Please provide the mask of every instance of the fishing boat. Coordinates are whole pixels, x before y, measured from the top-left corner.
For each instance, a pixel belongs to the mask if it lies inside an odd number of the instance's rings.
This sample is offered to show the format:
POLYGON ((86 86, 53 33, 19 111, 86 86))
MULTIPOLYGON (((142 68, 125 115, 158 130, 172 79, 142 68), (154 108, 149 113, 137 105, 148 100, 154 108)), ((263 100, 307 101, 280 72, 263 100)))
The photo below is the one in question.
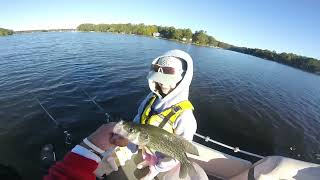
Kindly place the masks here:
MULTIPOLYGON (((256 154, 241 150, 237 147, 232 147, 219 142, 215 141, 209 137, 206 137, 199 134, 194 135, 202 139, 207 142, 209 142, 231 149, 235 152, 241 153, 256 158, 260 158, 257 162, 253 163, 247 160, 221 152, 194 141, 192 142, 197 148, 199 152, 199 156, 187 154, 190 159, 198 165, 200 166, 210 180, 285 180, 320 180, 320 165, 280 156, 269 156, 265 157, 256 154)), ((137 153, 131 160, 128 160, 124 166, 120 167, 118 171, 113 172, 106 177, 108 179, 135 180, 141 178, 147 173, 148 169, 138 170, 136 167, 138 163, 142 161, 141 154, 137 153)), ((179 170, 173 169, 175 170, 164 173, 160 173, 155 179, 165 180, 166 179, 178 179, 178 174, 179 170)), ((105 173, 102 169, 101 174, 105 173)), ((103 160, 102 163, 106 163, 103 160)), ((186 179, 190 179, 188 176, 186 179)), ((207 179, 206 177, 202 179, 207 179)))
MULTIPOLYGON (((317 164, 280 156, 268 156, 266 157, 243 150, 237 147, 233 147, 214 140, 207 136, 196 133, 195 136, 206 142, 214 143, 215 144, 234 151, 234 152, 244 154, 261 160, 259 160, 253 163, 247 160, 227 154, 204 145, 195 141, 191 142, 198 148, 199 156, 186 153, 187 155, 195 165, 197 172, 203 172, 204 175, 197 179, 203 180, 207 179, 214 180, 320 180, 320 164, 317 164)), ((149 173, 147 168, 140 170, 136 168, 138 163, 142 162, 142 158, 141 153, 136 153, 135 155, 116 171, 109 173, 107 177, 104 176, 106 172, 104 168, 110 166, 106 161, 107 157, 106 155, 103 159, 95 172, 98 178, 104 178, 114 180, 137 180, 149 173)), ((174 169, 171 171, 159 174, 155 179, 164 180, 170 180, 179 179, 179 169, 174 169)), ((58 127, 58 123, 45 108, 36 96, 33 95, 39 104, 47 114, 56 124, 58 127)), ((100 110, 105 111, 83 88, 82 90, 88 97, 100 110)), ((64 131, 66 139, 66 144, 68 144, 70 136, 69 131, 64 131)), ((111 116, 107 113, 105 113, 106 121, 109 122, 111 116)), ((190 176, 184 179, 189 180, 190 176)))

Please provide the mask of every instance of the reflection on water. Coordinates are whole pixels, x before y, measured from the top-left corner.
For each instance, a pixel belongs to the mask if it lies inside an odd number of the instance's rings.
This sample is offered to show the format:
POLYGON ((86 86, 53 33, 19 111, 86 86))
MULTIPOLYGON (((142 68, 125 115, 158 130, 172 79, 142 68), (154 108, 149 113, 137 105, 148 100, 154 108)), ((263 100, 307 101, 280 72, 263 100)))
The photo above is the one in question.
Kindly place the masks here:
MULTIPOLYGON (((120 117, 131 121, 137 110, 137 106, 149 91, 145 77, 150 64, 153 58, 168 50, 178 48, 189 52, 194 59, 195 72, 191 88, 190 98, 195 107, 195 113, 198 123, 198 133, 208 135, 214 139, 250 151, 264 155, 276 154, 319 163, 320 115, 320 77, 273 62, 250 56, 224 50, 194 46, 144 37, 103 33, 33 33, 0 38, 0 73, 0 134, 1 152, 0 163, 15 167, 25 178, 32 179, 39 174, 39 152, 43 144, 54 143, 56 147, 58 157, 62 157, 66 151, 72 147, 65 144, 66 136, 65 130, 71 135, 73 143, 77 143, 100 125, 106 121, 106 112, 111 115, 111 120, 115 121, 120 117), (57 127, 43 110, 31 94, 36 95, 43 105, 61 126, 57 127), (98 103, 101 108, 94 104, 93 100, 98 103)), ((215 146, 210 146, 229 153, 229 151, 215 146)))

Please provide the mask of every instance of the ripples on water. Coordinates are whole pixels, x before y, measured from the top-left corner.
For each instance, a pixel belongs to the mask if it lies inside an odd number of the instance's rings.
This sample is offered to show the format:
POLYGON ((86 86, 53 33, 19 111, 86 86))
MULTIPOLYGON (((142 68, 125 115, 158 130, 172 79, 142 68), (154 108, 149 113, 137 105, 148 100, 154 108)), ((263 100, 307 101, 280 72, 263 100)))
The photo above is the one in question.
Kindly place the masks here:
MULTIPOLYGON (((190 97, 196 109, 195 113, 198 123, 198 132, 234 146, 263 155, 277 154, 319 163, 315 156, 319 152, 320 102, 320 76, 315 75, 262 59, 225 50, 199 47, 162 40, 136 36, 116 35, 105 33, 73 33, 41 33, 23 34, 0 38, 0 123, 1 163, 11 165, 17 168, 19 172, 29 179, 39 174, 39 152, 42 145, 48 143, 55 143, 60 158, 70 147, 64 145, 63 129, 67 129, 72 134, 74 143, 78 142, 102 123, 105 118, 104 113, 93 104, 82 90, 83 89, 91 96, 111 115, 128 119, 132 119, 141 100, 149 91, 145 77, 151 62, 155 57, 168 50, 178 48, 189 52, 194 59, 195 72, 191 88, 190 97), (63 128, 57 128, 33 98, 31 93, 35 94, 63 128)), ((218 147, 211 146, 220 150, 231 153, 218 147)))

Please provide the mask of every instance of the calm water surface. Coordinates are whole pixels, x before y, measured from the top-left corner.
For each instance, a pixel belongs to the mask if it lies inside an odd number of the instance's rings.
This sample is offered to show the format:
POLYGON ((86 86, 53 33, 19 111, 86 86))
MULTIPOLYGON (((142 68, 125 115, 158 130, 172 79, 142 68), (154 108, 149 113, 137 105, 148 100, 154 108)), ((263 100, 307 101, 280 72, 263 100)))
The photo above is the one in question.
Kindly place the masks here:
MULTIPOLYGON (((105 121, 106 117, 103 113, 108 112, 115 120, 122 118, 131 120, 136 113, 138 105, 144 97, 149 92, 146 77, 151 61, 157 56, 170 49, 179 49, 189 52, 194 60, 194 76, 191 88, 190 98, 195 107, 195 113, 198 123, 198 133, 210 136, 214 139, 242 149, 263 155, 281 155, 313 162, 320 163, 316 155, 320 153, 320 76, 315 75, 298 70, 273 62, 254 57, 225 50, 201 47, 138 36, 120 35, 105 33, 34 33, 0 37, 0 163, 14 167, 26 179, 40 179, 39 166, 39 152, 43 144, 54 143, 59 159, 74 145, 66 145, 63 131, 68 130, 72 135, 72 144, 77 143, 105 121), (57 121, 59 127, 47 116, 34 97, 36 96, 57 121), (85 92, 95 98, 105 111, 101 110, 91 102, 85 92)), ((210 146, 228 153, 232 152, 216 146, 210 146)))

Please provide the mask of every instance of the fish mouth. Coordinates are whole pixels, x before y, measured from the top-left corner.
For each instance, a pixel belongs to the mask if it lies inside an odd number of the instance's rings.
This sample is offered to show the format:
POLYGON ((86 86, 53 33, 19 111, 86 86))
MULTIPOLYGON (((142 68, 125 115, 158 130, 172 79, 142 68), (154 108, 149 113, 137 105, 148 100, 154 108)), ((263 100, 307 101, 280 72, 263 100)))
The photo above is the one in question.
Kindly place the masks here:
POLYGON ((125 131, 124 126, 124 121, 120 120, 122 121, 120 121, 117 123, 116 124, 113 129, 113 133, 116 134, 120 135, 124 137, 128 137, 128 133, 129 132, 125 131))

